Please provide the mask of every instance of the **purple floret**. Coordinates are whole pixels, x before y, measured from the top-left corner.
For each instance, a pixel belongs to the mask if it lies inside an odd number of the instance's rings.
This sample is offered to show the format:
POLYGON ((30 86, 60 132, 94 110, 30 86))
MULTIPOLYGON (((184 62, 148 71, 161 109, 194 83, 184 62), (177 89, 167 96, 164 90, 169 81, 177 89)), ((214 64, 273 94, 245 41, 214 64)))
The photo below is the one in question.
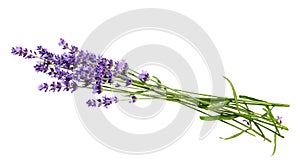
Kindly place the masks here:
POLYGON ((146 82, 149 78, 149 73, 146 71, 142 70, 142 73, 138 76, 138 80, 139 79, 144 82, 146 82))

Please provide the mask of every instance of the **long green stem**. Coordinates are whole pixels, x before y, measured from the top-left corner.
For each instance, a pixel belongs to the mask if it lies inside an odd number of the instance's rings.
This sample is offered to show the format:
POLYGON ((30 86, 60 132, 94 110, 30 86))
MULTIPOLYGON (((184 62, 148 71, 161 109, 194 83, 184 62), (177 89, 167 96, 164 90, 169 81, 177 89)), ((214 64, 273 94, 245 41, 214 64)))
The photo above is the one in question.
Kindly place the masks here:
MULTIPOLYGON (((215 119, 220 121, 241 131, 240 133, 234 135, 227 139, 235 138, 243 133, 246 133, 253 136, 257 135, 261 137, 266 141, 271 142, 270 138, 266 137, 265 131, 269 131, 279 137, 284 138, 279 132, 279 128, 281 129, 288 130, 288 128, 277 121, 272 114, 272 108, 277 107, 289 107, 289 105, 285 104, 269 102, 246 96, 237 96, 233 87, 232 83, 230 83, 234 93, 234 98, 225 97, 199 93, 171 88, 162 84, 156 77, 150 78, 148 82, 141 81, 137 78, 139 73, 129 68, 127 75, 132 81, 132 85, 127 86, 123 79, 127 76, 122 75, 115 77, 114 81, 123 85, 117 87, 113 85, 107 85, 105 84, 102 86, 105 91, 115 92, 123 94, 128 97, 132 95, 138 95, 137 100, 144 100, 159 99, 181 104, 202 114, 208 117, 207 120, 211 119, 215 119), (262 106, 264 113, 255 112, 251 110, 251 106, 262 106), (244 119, 247 124, 243 123, 240 119, 244 119), (209 113, 214 113, 218 116, 213 116, 209 113), (254 124, 255 128, 251 125, 254 124), (272 129, 269 127, 275 127, 272 129)), ((123 99, 127 101, 131 99, 123 99)), ((87 86, 86 88, 92 88, 87 86)))

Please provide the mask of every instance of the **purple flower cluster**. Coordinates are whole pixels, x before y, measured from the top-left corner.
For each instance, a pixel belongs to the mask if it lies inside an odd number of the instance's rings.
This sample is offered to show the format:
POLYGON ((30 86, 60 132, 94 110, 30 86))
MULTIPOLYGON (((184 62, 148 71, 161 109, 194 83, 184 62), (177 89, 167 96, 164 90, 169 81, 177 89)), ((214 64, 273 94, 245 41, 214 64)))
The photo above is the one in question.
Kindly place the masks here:
POLYGON ((127 62, 124 60, 119 61, 115 62, 114 73, 114 75, 120 74, 122 75, 126 75, 126 73, 129 67, 127 62))
POLYGON ((101 99, 94 100, 96 99, 90 99, 85 103, 89 106, 88 107, 92 106, 90 107, 97 107, 95 106, 101 107, 103 104, 103 107, 108 108, 108 106, 112 104, 113 102, 116 103, 118 102, 118 98, 116 96, 112 97, 103 96, 101 101, 101 99))
POLYGON ((78 82, 84 82, 84 86, 87 86, 93 83, 95 79, 96 74, 95 73, 95 68, 97 64, 97 59, 96 55, 87 51, 83 51, 81 50, 76 56, 75 62, 74 63, 75 67, 73 70, 73 79, 78 82))
MULTIPOLYGON (((132 80, 127 76, 127 70, 129 69, 128 64, 124 60, 118 61, 114 61, 111 59, 104 58, 103 56, 97 56, 94 54, 87 51, 80 51, 75 61, 75 68, 73 71, 73 79, 78 82, 83 83, 83 86, 87 86, 91 85, 93 90, 92 93, 97 94, 101 94, 103 91, 103 86, 108 85, 108 86, 112 85, 116 87, 121 87, 121 84, 119 82, 115 82, 115 79, 118 78, 124 81, 124 85, 127 86, 132 84, 132 80)), ((96 106, 100 107, 103 103, 104 108, 108 106, 113 102, 117 103, 117 97, 109 98, 103 95, 102 99, 91 99, 87 101, 88 106, 96 106)))
POLYGON ((137 98, 134 94, 132 97, 131 95, 131 101, 130 99, 129 103, 135 103, 137 99, 137 98))
POLYGON ((26 49, 28 48, 17 47, 13 47, 11 52, 12 54, 21 56, 25 58, 26 59, 30 59, 35 58, 40 59, 34 67, 36 71, 36 72, 40 72, 45 73, 54 78, 58 79, 58 82, 52 82, 52 84, 50 84, 44 83, 39 86, 38 87, 39 90, 58 92, 63 88, 65 88, 62 90, 68 91, 72 88, 71 92, 73 92, 77 89, 77 85, 76 82, 72 81, 73 74, 69 72, 69 71, 73 69, 74 66, 75 54, 78 50, 77 47, 72 46, 72 48, 68 53, 64 53, 61 55, 54 54, 50 52, 45 48, 41 47, 43 46, 38 46, 36 50, 34 51, 26 49))
MULTIPOLYGON (((91 85, 93 90, 94 95, 95 94, 101 94, 103 91, 103 86, 106 85, 113 85, 116 87, 121 87, 123 83, 117 82, 115 82, 115 79, 118 78, 124 82, 124 86, 128 86, 132 84, 132 81, 127 74, 127 70, 129 69, 128 64, 125 60, 117 61, 113 61, 112 59, 108 59, 102 56, 101 55, 97 56, 94 54, 87 51, 79 51, 78 55, 76 56, 75 63, 75 68, 73 71, 73 79, 77 81, 78 82, 83 83, 83 86, 87 86, 91 85)), ((91 101, 90 99, 89 104, 94 104, 92 100, 91 101)))
POLYGON ((142 70, 142 72, 139 76, 138 78, 142 81, 145 82, 149 79, 149 73, 146 71, 142 70))
MULTIPOLYGON (((64 39, 60 39, 59 44, 65 52, 62 54, 55 54, 50 52, 45 48, 41 46, 38 46, 35 51, 29 50, 27 48, 17 47, 12 47, 12 54, 21 56, 27 59, 35 58, 39 60, 34 67, 35 71, 47 74, 52 78, 59 80, 50 84, 44 83, 38 86, 38 90, 48 92, 46 91, 60 92, 61 90, 75 92, 79 86, 86 87, 91 86, 94 94, 101 94, 103 91, 103 86, 108 86, 112 85, 116 87, 127 86, 132 85, 132 79, 126 74, 129 68, 127 63, 125 60, 117 61, 105 58, 101 55, 96 56, 95 54, 87 51, 79 50, 77 46, 69 45, 64 39), (115 82, 116 77, 124 82, 115 82)), ((92 100, 87 101, 88 106, 96 106, 97 102, 99 107, 102 103, 105 108, 113 102, 117 103, 117 98, 115 97, 110 98, 103 95, 102 99, 92 100)), ((149 76, 147 72, 144 71, 138 78, 144 82, 148 80, 149 76)), ((137 97, 133 96, 131 102, 135 102, 137 97)))
MULTIPOLYGON (((102 86, 106 84, 110 85, 114 83, 114 79, 117 77, 125 77, 127 78, 123 79, 126 86, 132 84, 132 80, 128 77, 127 77, 126 73, 128 69, 128 64, 124 61, 113 61, 112 59, 108 59, 101 56, 97 56, 94 54, 87 51, 80 51, 75 61, 75 68, 73 71, 73 79, 79 82, 85 83, 84 84, 84 86, 92 85, 93 93, 101 94, 102 92, 102 86)), ((116 83, 115 86, 119 87, 122 86, 118 83, 116 83)))
POLYGON ((14 55, 16 55, 24 57, 26 59, 30 59, 35 58, 37 57, 37 53, 35 51, 29 50, 29 52, 27 48, 17 47, 13 47, 11 53, 14 55))

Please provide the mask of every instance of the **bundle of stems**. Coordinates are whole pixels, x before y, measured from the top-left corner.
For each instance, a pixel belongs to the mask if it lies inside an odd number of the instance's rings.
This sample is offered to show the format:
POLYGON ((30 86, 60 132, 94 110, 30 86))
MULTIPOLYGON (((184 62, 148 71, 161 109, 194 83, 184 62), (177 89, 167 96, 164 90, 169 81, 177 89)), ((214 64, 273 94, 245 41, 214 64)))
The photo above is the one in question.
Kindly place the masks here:
MULTIPOLYGON (((276 150, 276 141, 277 137, 284 138, 280 131, 281 130, 288 130, 288 127, 284 126, 282 123, 281 117, 273 115, 272 110, 278 107, 289 107, 289 104, 275 103, 266 101, 243 95, 237 95, 236 91, 231 81, 227 77, 223 77, 229 84, 232 90, 233 98, 216 96, 212 95, 187 91, 171 88, 165 85, 155 76, 151 76, 147 82, 142 81, 137 77, 141 74, 130 68, 127 73, 132 80, 132 86, 121 85, 124 87, 115 87, 111 85, 104 85, 103 87, 105 91, 120 93, 128 97, 135 95, 137 100, 148 100, 157 99, 164 100, 180 104, 201 113, 200 119, 206 121, 220 121, 232 127, 236 128, 239 132, 227 138, 220 137, 221 139, 228 140, 239 136, 245 133, 251 136, 258 136, 267 142, 274 143, 274 147, 272 155, 274 155, 276 150), (266 131, 272 133, 274 137, 270 138, 265 133, 266 131), (261 113, 254 111, 259 107, 261 111, 261 113)), ((121 83, 126 83, 121 79, 125 78, 121 75, 116 77, 115 81, 121 83)), ((130 99, 123 99, 124 101, 128 101, 130 99)), ((87 86, 81 86, 84 88, 87 86)))
POLYGON ((129 67, 125 61, 115 61, 103 57, 102 55, 98 56, 87 51, 80 50, 75 46, 70 46, 61 38, 59 44, 65 52, 61 55, 52 53, 39 45, 35 51, 20 47, 13 47, 11 54, 21 56, 27 59, 38 59, 37 63, 34 67, 36 71, 48 74, 52 78, 58 79, 50 84, 44 83, 38 86, 38 90, 58 92, 62 90, 74 92, 79 88, 89 88, 96 94, 100 94, 104 91, 119 93, 125 97, 123 100, 116 97, 111 98, 104 96, 100 99, 92 99, 87 101, 88 106, 96 107, 98 102, 98 107, 103 106, 107 108, 112 102, 125 101, 133 103, 139 100, 151 100, 156 99, 168 101, 180 104, 191 109, 201 113, 200 119, 206 121, 220 121, 232 127, 236 128, 239 132, 227 138, 221 138, 226 140, 235 138, 245 133, 254 136, 259 136, 265 141, 274 143, 273 155, 276 150, 276 141, 277 137, 284 138, 280 131, 289 129, 282 124, 281 117, 273 115, 273 109, 280 107, 289 107, 289 104, 274 103, 243 95, 238 96, 232 83, 228 78, 224 77, 231 87, 233 95, 233 98, 216 96, 207 94, 198 93, 172 88, 165 85, 155 76, 151 76, 145 71, 139 73, 129 67), (269 137, 269 133, 274 135, 273 139, 269 137))

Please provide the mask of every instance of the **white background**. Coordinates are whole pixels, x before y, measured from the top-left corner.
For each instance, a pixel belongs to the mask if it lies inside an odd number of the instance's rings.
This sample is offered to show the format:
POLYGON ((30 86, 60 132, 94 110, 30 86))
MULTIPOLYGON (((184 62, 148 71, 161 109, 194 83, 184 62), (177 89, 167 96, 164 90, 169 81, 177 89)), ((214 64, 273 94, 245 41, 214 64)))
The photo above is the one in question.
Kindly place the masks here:
MULTIPOLYGON (((181 159, 185 158, 194 159, 210 158, 215 159, 297 159, 300 141, 299 116, 299 69, 300 20, 300 2, 294 1, 253 1, 245 2, 228 0, 224 1, 189 1, 177 2, 169 0, 164 2, 154 0, 146 2, 138 1, 117 1, 111 0, 106 2, 102 1, 95 2, 91 1, 71 2, 14 1, 0 2, 1 29, 0 34, 0 71, 1 75, 0 84, 1 103, 0 112, 0 159, 108 159, 146 159, 181 159), (34 62, 29 62, 9 54, 12 46, 21 45, 33 48, 37 45, 43 44, 53 51, 58 51, 57 42, 59 38, 63 37, 75 44, 81 45, 89 34, 100 24, 106 20, 118 14, 135 9, 151 7, 169 9, 183 14, 197 22, 208 34, 216 46, 222 58, 226 76, 232 80, 239 93, 245 94, 273 101, 291 104, 291 108, 279 110, 277 114, 283 115, 283 121, 291 130, 284 133, 287 138, 278 140, 278 149, 276 155, 271 158, 272 145, 255 138, 245 135, 230 141, 222 141, 217 137, 230 135, 236 131, 225 125, 219 123, 210 135, 203 140, 198 140, 199 133, 202 123, 196 119, 190 129, 181 139, 171 146, 159 152, 146 155, 129 155, 113 151, 94 140, 83 127, 77 115, 71 94, 65 93, 50 94, 38 92, 35 87, 46 79, 46 77, 36 74, 33 69, 34 62)), ((230 88, 227 88, 227 95, 231 96, 230 88)))

